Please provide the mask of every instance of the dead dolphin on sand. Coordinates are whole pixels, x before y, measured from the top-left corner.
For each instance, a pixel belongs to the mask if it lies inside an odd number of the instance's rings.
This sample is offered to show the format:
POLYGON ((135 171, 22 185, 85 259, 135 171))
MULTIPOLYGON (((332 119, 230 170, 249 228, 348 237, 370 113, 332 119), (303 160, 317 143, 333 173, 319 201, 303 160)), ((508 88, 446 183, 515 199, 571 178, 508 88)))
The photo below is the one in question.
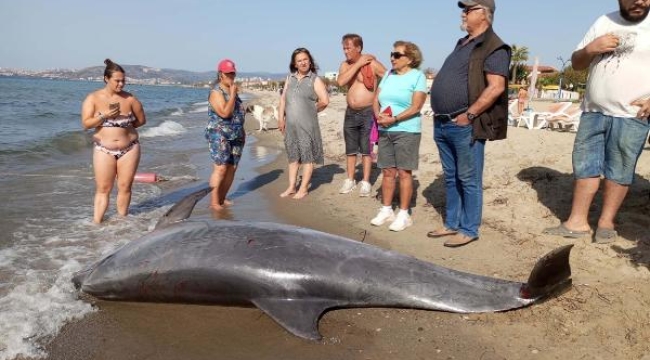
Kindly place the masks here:
POLYGON ((74 275, 73 282, 81 291, 100 299, 134 301, 215 304, 257 307, 294 335, 311 340, 321 339, 317 324, 324 311, 337 308, 376 307, 407 308, 466 313, 504 311, 527 306, 571 285, 569 259, 571 244, 552 251, 537 262, 526 283, 503 280, 452 270, 392 251, 342 237, 305 228, 275 223, 243 221, 186 220, 197 202, 211 190, 206 188, 189 195, 172 207, 151 233, 129 243, 88 268, 74 275))

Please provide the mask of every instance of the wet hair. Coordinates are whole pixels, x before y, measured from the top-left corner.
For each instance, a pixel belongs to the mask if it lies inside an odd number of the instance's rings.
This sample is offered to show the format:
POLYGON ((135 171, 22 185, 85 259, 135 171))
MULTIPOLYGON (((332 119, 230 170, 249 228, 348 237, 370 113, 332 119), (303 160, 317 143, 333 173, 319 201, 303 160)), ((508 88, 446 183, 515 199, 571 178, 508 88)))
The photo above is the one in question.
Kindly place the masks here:
POLYGON ((295 64, 295 60, 297 56, 301 53, 305 53, 308 57, 310 62, 310 71, 314 73, 317 73, 318 67, 309 51, 305 48, 298 48, 292 52, 291 60, 289 66, 290 72, 293 73, 297 71, 297 68, 295 64))
POLYGON ((126 74, 123 68, 119 65, 107 58, 104 62, 106 66, 104 72, 104 82, 106 82, 106 78, 110 79, 113 75, 116 72, 120 72, 124 74, 126 74))
POLYGON ((403 46, 405 55, 411 60, 410 66, 413 68, 419 69, 420 65, 422 64, 423 58, 422 54, 418 46, 411 42, 399 40, 394 43, 393 47, 403 46))
POLYGON ((349 33, 345 34, 342 38, 342 43, 344 43, 349 40, 352 41, 352 42, 354 46, 359 46, 363 51, 363 41, 361 36, 357 34, 349 33))

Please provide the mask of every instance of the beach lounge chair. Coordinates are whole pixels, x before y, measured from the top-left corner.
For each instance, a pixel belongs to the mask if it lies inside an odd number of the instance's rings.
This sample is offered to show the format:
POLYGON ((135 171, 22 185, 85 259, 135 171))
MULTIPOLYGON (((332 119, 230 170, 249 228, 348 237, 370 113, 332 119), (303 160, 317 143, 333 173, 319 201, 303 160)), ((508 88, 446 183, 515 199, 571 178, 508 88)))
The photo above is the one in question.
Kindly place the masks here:
POLYGON ((511 101, 508 107, 508 125, 513 126, 519 126, 521 114, 519 113, 518 112, 518 106, 519 102, 516 98, 515 100, 511 101))
POLYGON ((526 124, 529 129, 541 129, 546 127, 548 123, 546 120, 554 116, 562 115, 573 103, 571 102, 558 102, 550 105, 548 111, 540 112, 531 112, 531 113, 522 115, 526 124))
POLYGON ((570 131, 575 132, 578 128, 582 111, 579 105, 577 105, 568 108, 565 112, 546 118, 547 125, 549 129, 554 129, 556 128, 563 131, 570 131))

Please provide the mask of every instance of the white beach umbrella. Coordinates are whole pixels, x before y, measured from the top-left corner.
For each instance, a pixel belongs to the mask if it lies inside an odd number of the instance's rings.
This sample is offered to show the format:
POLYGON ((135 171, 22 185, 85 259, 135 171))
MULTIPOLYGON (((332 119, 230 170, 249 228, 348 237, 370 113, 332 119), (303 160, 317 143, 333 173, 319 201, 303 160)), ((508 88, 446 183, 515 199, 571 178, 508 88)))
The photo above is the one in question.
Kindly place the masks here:
POLYGON ((537 78, 538 78, 538 71, 539 61, 538 57, 535 57, 535 59, 531 74, 530 75, 530 83, 528 91, 528 101, 530 102, 535 94, 537 78))

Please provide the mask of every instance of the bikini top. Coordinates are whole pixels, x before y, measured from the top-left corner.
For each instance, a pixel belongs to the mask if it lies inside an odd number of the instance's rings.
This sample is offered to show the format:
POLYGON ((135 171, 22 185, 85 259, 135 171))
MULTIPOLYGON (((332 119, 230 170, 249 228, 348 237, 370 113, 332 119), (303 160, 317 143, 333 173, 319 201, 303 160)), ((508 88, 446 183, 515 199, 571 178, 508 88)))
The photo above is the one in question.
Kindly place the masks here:
POLYGON ((125 128, 132 127, 132 125, 136 120, 136 118, 131 111, 128 115, 121 115, 121 114, 114 118, 106 118, 100 126, 105 127, 114 127, 125 128))

